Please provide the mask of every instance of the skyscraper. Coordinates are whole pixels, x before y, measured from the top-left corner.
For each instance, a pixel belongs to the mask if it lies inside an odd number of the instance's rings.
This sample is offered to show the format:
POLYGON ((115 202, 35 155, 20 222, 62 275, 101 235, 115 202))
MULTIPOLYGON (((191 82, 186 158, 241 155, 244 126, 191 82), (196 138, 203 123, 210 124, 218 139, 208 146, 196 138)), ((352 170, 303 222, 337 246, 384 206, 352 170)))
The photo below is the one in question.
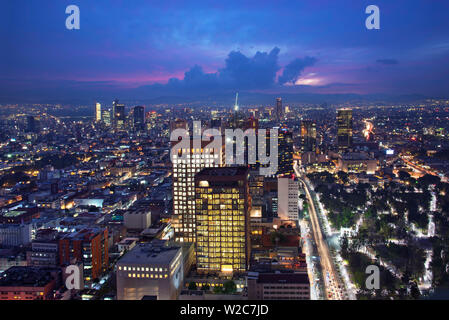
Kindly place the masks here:
POLYGON ((105 125, 110 126, 112 125, 112 113, 111 109, 106 109, 108 110, 102 110, 102 121, 105 125))
POLYGON ((124 130, 126 118, 125 110, 125 106, 124 104, 120 104, 118 100, 117 99, 113 101, 112 118, 112 122, 115 129, 120 130, 124 130))
POLYGON ((353 130, 353 126, 352 109, 345 108, 337 110, 337 141, 338 147, 340 151, 344 151, 352 147, 353 130))
POLYGON ((294 174, 293 167, 293 139, 292 132, 285 128, 280 128, 278 136, 278 176, 289 175, 294 174))
POLYGON ((301 123, 300 133, 301 139, 301 151, 304 152, 315 152, 317 147, 316 140, 316 124, 314 121, 308 120, 302 120, 301 123))
POLYGON ((174 228, 176 241, 185 242, 195 242, 195 230, 196 226, 195 213, 195 192, 194 177, 201 169, 209 167, 221 166, 224 162, 224 148, 223 146, 218 150, 206 147, 210 142, 201 142, 201 148, 194 147, 194 140, 190 138, 190 148, 183 148, 179 147, 177 142, 172 143, 172 147, 173 157, 172 161, 173 165, 173 214, 172 224, 174 228))
POLYGON ((284 111, 282 105, 282 98, 276 98, 276 109, 277 121, 279 121, 283 120, 284 116, 284 111))
POLYGON ((133 123, 134 129, 140 131, 144 130, 145 126, 145 116, 144 107, 142 106, 137 106, 133 108, 133 123))
POLYGON ((34 116, 27 116, 26 129, 27 132, 31 132, 34 133, 38 132, 38 126, 39 128, 38 122, 35 118, 34 116))
POLYGON ((102 115, 101 104, 97 102, 96 105, 96 122, 100 122, 102 118, 102 115))
POLYGON ((249 231, 249 214, 251 207, 251 199, 249 194, 248 171, 246 167, 205 168, 195 176, 196 212, 197 227, 196 232, 196 251, 197 271, 201 273, 236 272, 245 272, 248 267, 250 254, 249 231))

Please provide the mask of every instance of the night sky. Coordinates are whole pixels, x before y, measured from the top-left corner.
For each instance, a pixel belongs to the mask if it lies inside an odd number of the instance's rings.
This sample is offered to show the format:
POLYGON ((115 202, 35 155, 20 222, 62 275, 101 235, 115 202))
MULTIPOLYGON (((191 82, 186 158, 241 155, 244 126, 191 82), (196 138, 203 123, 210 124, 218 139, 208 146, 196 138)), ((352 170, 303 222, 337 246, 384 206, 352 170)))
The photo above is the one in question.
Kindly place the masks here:
POLYGON ((151 98, 162 96, 220 95, 236 91, 258 93, 298 93, 419 94, 431 96, 449 96, 449 0, 430 0, 359 1, 355 0, 273 1, 198 1, 88 0, 84 1, 68 0, 3 0, 0 5, 0 98, 13 100, 23 98, 41 100, 68 97, 90 98, 126 95, 138 98, 151 98), (365 8, 372 3, 380 7, 380 30, 366 30, 365 25, 365 8), (81 30, 67 30, 65 7, 71 4, 79 5, 81 15, 81 30))

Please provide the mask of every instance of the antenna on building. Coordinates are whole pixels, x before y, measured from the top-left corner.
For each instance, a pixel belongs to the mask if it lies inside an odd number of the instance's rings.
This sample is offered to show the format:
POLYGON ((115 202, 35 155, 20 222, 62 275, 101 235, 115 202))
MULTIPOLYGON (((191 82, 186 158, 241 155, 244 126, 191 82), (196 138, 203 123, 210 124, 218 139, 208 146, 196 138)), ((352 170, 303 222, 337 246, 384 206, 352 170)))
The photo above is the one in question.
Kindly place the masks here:
POLYGON ((236 94, 235 101, 234 110, 237 111, 238 111, 239 108, 238 103, 238 91, 236 94))

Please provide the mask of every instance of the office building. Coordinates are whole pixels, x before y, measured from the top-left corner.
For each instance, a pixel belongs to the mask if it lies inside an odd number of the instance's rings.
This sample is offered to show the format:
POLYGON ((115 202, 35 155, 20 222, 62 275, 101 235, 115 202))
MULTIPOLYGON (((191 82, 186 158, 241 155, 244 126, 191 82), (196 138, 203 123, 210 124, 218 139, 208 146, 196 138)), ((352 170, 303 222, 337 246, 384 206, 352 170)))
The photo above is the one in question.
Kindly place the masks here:
POLYGON ((374 174, 377 169, 377 160, 367 154, 361 153, 357 153, 349 152, 342 155, 338 158, 337 169, 341 171, 353 173, 358 173, 365 172, 368 174, 374 174))
POLYGON ((293 166, 293 139, 292 132, 285 128, 279 128, 278 141, 278 176, 282 176, 285 175, 289 176, 294 173, 293 166))
POLYGON ((140 207, 130 207, 124 214, 124 225, 127 229, 138 230, 142 230, 148 228, 151 224, 151 212, 148 208, 140 207))
POLYGON ((117 263, 117 300, 140 300, 144 297, 150 297, 155 300, 175 300, 178 296, 184 281, 183 251, 180 245, 169 244, 164 241, 153 240, 151 243, 138 244, 123 256, 117 263))
POLYGON ((59 265, 59 244, 57 240, 44 239, 40 239, 32 242, 30 251, 27 251, 27 262, 29 266, 47 266, 55 267, 59 265))
POLYGON ((137 106, 133 108, 133 126, 135 130, 139 131, 143 131, 145 128, 145 108, 142 106, 137 106))
POLYGON ((113 103, 113 110, 112 108, 113 114, 113 119, 114 129, 119 130, 123 130, 125 129, 126 115, 125 110, 125 106, 124 104, 120 104, 118 100, 114 100, 113 103))
POLYGON ((176 240, 182 242, 195 242, 195 229, 196 225, 195 214, 195 192, 194 177, 201 169, 209 167, 221 166, 224 162, 224 149, 222 145, 220 149, 208 148, 209 142, 201 142, 201 148, 194 147, 193 139, 190 139, 190 148, 180 148, 177 141, 172 144, 172 151, 175 153, 172 160, 173 168, 173 215, 172 224, 174 228, 176 240))
POLYGON ((248 295, 248 300, 310 300, 310 284, 308 275, 306 272, 294 273, 280 273, 282 272, 266 273, 250 272, 247 277, 248 295))
POLYGON ((27 116, 26 119, 27 119, 26 124, 26 132, 33 133, 38 133, 39 131, 39 121, 33 116, 27 116))
POLYGON ((300 133, 301 141, 301 151, 302 153, 307 152, 316 152, 317 145, 316 124, 314 121, 308 120, 302 120, 301 123, 300 133))
POLYGON ((251 199, 249 194, 248 171, 247 167, 222 167, 202 169, 195 177, 196 213, 196 260, 197 272, 202 273, 240 273, 246 271, 249 264, 250 251, 249 234, 249 215, 251 208, 251 199))
POLYGON ((353 139, 353 126, 352 109, 345 108, 337 110, 337 142, 339 150, 343 152, 352 147, 353 139))
POLYGON ((281 220, 298 221, 298 213, 299 209, 298 205, 299 195, 299 182, 295 178, 291 177, 278 177, 278 216, 281 220))
POLYGON ((71 264, 74 262, 82 262, 84 266, 84 271, 85 281, 91 281, 100 278, 101 274, 107 270, 109 257, 108 252, 108 230, 100 228, 87 228, 77 232, 62 234, 59 240, 59 261, 60 265, 66 265, 71 264))
POLYGON ((276 98, 276 111, 277 121, 282 121, 284 118, 284 111, 282 105, 282 99, 280 98, 276 98))
POLYGON ((96 121, 99 122, 102 120, 102 113, 101 104, 97 102, 96 105, 95 109, 96 113, 96 121))
POLYGON ((0 224, 0 246, 20 246, 29 244, 31 241, 31 224, 0 224))
POLYGON ((102 110, 102 114, 101 118, 103 123, 107 126, 111 126, 112 124, 112 114, 111 109, 105 109, 107 110, 102 110))

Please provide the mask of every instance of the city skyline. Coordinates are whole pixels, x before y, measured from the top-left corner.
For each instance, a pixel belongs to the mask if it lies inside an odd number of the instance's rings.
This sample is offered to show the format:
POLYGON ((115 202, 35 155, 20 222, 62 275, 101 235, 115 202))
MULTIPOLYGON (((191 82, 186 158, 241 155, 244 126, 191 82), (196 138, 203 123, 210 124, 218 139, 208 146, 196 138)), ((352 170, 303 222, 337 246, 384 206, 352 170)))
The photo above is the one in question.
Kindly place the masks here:
POLYGON ((34 1, 4 1, 0 7, 0 126, 0 301, 119 300, 151 301, 171 300, 167 308, 155 301, 167 318, 242 315, 274 318, 282 311, 304 313, 297 300, 422 300, 449 299, 449 54, 449 3, 445 1, 311 1, 157 1, 81 0, 71 4, 46 0, 34 1))

